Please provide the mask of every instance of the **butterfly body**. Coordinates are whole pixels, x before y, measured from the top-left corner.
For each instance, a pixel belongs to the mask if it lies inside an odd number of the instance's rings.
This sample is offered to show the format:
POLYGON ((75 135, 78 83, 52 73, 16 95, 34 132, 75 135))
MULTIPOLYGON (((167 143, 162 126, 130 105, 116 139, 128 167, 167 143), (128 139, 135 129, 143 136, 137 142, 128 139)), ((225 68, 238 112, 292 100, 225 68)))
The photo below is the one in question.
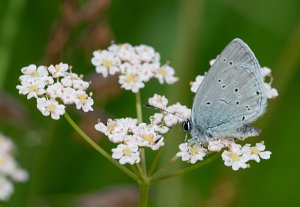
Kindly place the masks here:
POLYGON ((193 140, 198 142, 205 143, 210 140, 229 138, 235 138, 244 139, 251 136, 255 136, 259 134, 260 130, 249 125, 264 113, 267 102, 263 79, 258 61, 249 47, 241 39, 234 39, 224 49, 213 64, 203 80, 196 93, 192 109, 192 116, 190 120, 187 120, 190 132, 193 140))

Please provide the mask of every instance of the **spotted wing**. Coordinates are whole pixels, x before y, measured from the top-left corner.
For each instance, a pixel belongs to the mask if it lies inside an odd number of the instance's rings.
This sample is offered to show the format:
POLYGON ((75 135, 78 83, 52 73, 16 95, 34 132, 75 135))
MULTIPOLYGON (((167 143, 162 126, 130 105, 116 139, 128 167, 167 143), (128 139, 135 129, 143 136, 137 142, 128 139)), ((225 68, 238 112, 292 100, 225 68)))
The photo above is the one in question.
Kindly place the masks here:
POLYGON ((255 133, 248 124, 256 120, 264 111, 266 107, 266 97, 263 80, 259 64, 251 49, 240 39, 233 39, 226 47, 218 57, 206 75, 197 92, 194 101, 192 109, 192 121, 195 126, 205 130, 214 138, 231 137, 244 137, 255 133))

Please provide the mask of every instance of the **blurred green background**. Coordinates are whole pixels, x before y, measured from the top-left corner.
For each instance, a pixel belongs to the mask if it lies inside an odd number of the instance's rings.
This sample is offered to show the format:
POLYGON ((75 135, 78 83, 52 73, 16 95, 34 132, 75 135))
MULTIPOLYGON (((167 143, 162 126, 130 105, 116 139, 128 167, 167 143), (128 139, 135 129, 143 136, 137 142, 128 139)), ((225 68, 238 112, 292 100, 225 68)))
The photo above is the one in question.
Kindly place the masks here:
MULTIPOLYGON (((178 101, 188 106, 192 105, 192 94, 189 89, 189 81, 208 70, 210 61, 234 38, 238 37, 244 40, 255 53, 261 65, 272 67, 274 80, 273 86, 279 90, 279 98, 269 101, 268 112, 253 125, 262 129, 262 136, 251 141, 265 140, 267 147, 273 153, 271 159, 258 164, 253 164, 250 169, 234 172, 219 159, 206 167, 192 172, 182 177, 166 181, 152 187, 149 206, 192 207, 199 206, 204 207, 300 206, 300 158, 299 154, 300 144, 300 0, 181 0, 43 0, 0 0, 0 132, 14 138, 18 148, 17 158, 21 165, 29 171, 30 179, 27 183, 15 184, 16 190, 9 202, 3 203, 3 206, 16 207, 61 207, 78 206, 93 207, 136 206, 137 190, 135 184, 78 137, 64 119, 55 121, 41 115, 36 108, 34 101, 19 95, 16 89, 21 68, 30 64, 48 64, 63 61, 73 65, 76 72, 86 74, 87 79, 93 80, 92 89, 96 98, 95 113, 84 114, 71 110, 71 115, 77 119, 83 129, 108 151, 113 146, 92 129, 98 118, 135 116, 134 97, 131 93, 120 90, 114 79, 106 80, 94 74, 94 68, 90 62, 93 50, 107 47, 113 39, 116 43, 146 44, 151 45, 160 53, 163 62, 170 61, 181 81, 170 87, 158 85, 156 81, 152 81, 141 91, 143 103, 155 93, 167 95, 173 103, 178 101)), ((170 149, 177 150, 176 145, 184 140, 184 133, 175 127, 174 132, 183 135, 171 137, 174 141, 168 143, 169 152, 164 153, 164 159, 170 158, 170 149)), ((154 111, 144 109, 145 118, 154 111)))

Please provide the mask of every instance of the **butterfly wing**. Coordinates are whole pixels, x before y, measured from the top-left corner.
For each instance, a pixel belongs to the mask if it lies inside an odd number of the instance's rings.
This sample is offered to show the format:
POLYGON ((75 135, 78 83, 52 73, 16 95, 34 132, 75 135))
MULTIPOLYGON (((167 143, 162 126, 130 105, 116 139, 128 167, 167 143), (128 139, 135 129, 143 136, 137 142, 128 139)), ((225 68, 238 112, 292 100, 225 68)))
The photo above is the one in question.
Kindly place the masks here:
POLYGON ((266 97, 263 80, 259 63, 251 50, 241 39, 233 39, 226 47, 218 57, 206 75, 199 88, 195 97, 192 109, 192 121, 193 125, 192 134, 193 138, 198 139, 205 139, 202 137, 194 137, 203 134, 209 134, 212 138, 232 137, 243 138, 257 134, 248 124, 256 120, 264 111, 266 107, 266 97))

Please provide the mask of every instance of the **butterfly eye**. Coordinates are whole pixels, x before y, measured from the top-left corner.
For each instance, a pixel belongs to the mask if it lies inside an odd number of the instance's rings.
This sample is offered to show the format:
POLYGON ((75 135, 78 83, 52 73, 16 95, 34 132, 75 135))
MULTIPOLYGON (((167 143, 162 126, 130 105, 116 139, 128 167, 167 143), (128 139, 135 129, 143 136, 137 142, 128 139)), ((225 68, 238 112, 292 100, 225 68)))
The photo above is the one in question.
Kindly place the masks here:
POLYGON ((187 121, 183 122, 183 128, 185 131, 189 131, 190 129, 190 121, 189 120, 185 120, 187 121))

